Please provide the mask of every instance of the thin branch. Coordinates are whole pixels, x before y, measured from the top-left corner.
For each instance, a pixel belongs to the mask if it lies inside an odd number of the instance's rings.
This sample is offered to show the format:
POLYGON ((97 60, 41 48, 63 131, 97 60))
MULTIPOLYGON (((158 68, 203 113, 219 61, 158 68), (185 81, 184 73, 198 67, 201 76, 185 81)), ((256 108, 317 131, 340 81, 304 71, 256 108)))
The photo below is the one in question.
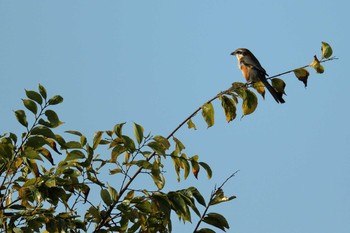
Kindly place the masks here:
POLYGON ((193 232, 196 232, 198 229, 202 221, 203 221, 206 214, 209 209, 214 198, 218 190, 222 189, 225 184, 240 171, 238 170, 232 174, 217 188, 215 187, 211 194, 210 199, 204 211, 193 232))
MULTIPOLYGON (((128 189, 128 188, 134 180, 141 172, 143 169, 141 166, 134 174, 134 175, 130 177, 129 181, 121 188, 118 199, 113 204, 109 206, 109 208, 106 213, 105 217, 103 217, 93 232, 98 232, 108 221, 108 217, 111 213, 114 208, 119 201, 119 200, 128 189)), ((202 106, 198 108, 192 113, 173 130, 166 138, 169 139, 189 120, 197 114, 202 108, 202 106)), ((207 101, 206 103, 210 103, 218 98, 224 94, 230 93, 241 87, 233 88, 232 89, 232 86, 226 90, 222 91, 207 101)), ((292 72, 296 69, 293 69, 270 77, 267 79, 270 79, 284 75, 292 72)), ((146 160, 146 161, 150 161, 156 154, 157 153, 153 151, 146 160)), ((331 57, 331 58, 321 60, 320 63, 330 61, 338 58, 334 57, 331 57)), ((304 66, 298 68, 305 68, 310 66, 308 65, 304 66)), ((233 175, 226 180, 223 184, 235 174, 235 172, 233 175)), ((251 83, 245 83, 246 87, 247 86, 251 83)))

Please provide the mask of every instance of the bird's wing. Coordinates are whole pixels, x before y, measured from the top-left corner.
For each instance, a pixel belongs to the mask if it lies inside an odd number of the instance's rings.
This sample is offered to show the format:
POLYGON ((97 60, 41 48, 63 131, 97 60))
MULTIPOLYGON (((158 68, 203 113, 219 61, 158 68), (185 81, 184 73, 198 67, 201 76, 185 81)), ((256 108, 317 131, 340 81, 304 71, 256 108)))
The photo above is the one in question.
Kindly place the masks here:
POLYGON ((246 56, 243 62, 244 62, 245 65, 251 66, 251 67, 256 69, 260 71, 265 75, 267 75, 266 71, 265 70, 261 65, 257 59, 252 53, 251 56, 246 56))

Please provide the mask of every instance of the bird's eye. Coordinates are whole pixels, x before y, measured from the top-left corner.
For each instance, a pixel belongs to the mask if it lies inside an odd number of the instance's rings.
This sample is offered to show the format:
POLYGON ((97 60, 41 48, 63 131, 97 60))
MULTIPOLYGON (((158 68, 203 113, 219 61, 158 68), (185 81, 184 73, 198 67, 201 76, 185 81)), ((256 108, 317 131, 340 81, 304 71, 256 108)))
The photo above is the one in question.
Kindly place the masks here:
POLYGON ((242 52, 241 51, 237 51, 236 54, 242 54, 242 52))

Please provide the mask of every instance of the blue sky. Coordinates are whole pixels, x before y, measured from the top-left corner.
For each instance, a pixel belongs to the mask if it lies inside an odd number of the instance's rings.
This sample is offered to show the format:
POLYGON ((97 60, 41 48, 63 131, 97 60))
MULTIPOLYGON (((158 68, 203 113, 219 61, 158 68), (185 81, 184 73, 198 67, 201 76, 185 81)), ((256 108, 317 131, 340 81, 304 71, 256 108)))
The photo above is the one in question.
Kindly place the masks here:
MULTIPOLYGON (((347 76, 349 29, 348 1, 342 0, 328 1, 202 1, 136 1, 10 1, 0 0, 0 133, 11 131, 18 133, 22 130, 14 117, 13 110, 22 108, 20 99, 24 97, 24 89, 36 89, 39 83, 43 84, 51 95, 58 94, 64 96, 65 102, 55 109, 64 123, 60 130, 79 130, 92 139, 94 131, 111 129, 116 123, 127 121, 131 133, 133 121, 142 124, 146 130, 156 134, 167 135, 184 119, 202 104, 235 81, 243 81, 235 58, 229 54, 239 47, 247 47, 256 55, 268 73, 272 75, 310 63, 314 54, 320 54, 321 40, 330 43, 338 60, 323 64, 326 70, 323 75, 316 74, 311 70, 307 89, 291 74, 282 77, 287 82, 285 105, 278 105, 268 94, 264 102, 259 96, 259 106, 254 114, 227 124, 219 102, 214 102, 216 113, 216 124, 208 130, 199 114, 192 120, 198 125, 198 130, 181 129, 176 135, 187 147, 187 155, 199 154, 201 160, 210 164, 215 175, 209 182, 203 173, 198 181, 192 178, 183 183, 178 183, 172 176, 172 168, 169 160, 169 178, 165 190, 195 185, 208 197, 215 184, 219 184, 236 170, 241 170, 225 187, 225 192, 239 197, 226 205, 215 207, 212 211, 219 211, 225 215, 231 226, 229 232, 305 233, 310 232, 326 233, 330 232, 345 233, 350 231, 350 170, 350 142, 349 111, 348 107, 350 80, 347 76)), ((178 224, 175 218, 174 232, 191 232, 195 226, 178 224)))

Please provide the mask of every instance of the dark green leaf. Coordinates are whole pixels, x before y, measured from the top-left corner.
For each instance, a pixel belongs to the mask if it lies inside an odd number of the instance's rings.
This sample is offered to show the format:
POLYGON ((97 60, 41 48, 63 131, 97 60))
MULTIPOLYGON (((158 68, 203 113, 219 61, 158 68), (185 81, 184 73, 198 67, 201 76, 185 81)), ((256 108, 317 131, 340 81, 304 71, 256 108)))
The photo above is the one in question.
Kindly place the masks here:
POLYGON ((67 133, 74 135, 81 136, 82 136, 82 133, 78 132, 80 131, 69 130, 64 132, 67 133))
POLYGON ((165 150, 163 146, 159 143, 155 141, 153 141, 147 144, 148 148, 149 147, 155 152, 160 155, 165 155, 165 150))
POLYGON ((216 233, 216 232, 208 228, 203 228, 199 230, 194 233, 216 233))
POLYGON ((34 128, 33 128, 31 132, 32 135, 40 135, 45 137, 54 139, 56 138, 54 133, 47 127, 43 126, 38 126, 34 128))
POLYGON ((199 165, 203 167, 206 171, 207 173, 208 179, 211 179, 212 175, 212 171, 209 165, 204 162, 199 162, 199 165))
POLYGON ((47 110, 46 109, 45 114, 47 117, 51 125, 51 127, 55 128, 56 127, 62 124, 63 122, 60 121, 57 114, 52 110, 47 110))
POLYGON ((208 103, 204 104, 201 108, 202 108, 202 115, 207 124, 208 128, 214 125, 214 109, 212 103, 208 103))
POLYGON ((224 191, 222 189, 218 189, 215 193, 215 194, 210 203, 210 205, 220 204, 218 203, 220 203, 229 201, 236 198, 236 196, 234 196, 228 197, 224 195, 224 191))
POLYGON ((135 144, 133 140, 130 137, 123 135, 122 138, 124 141, 124 145, 128 150, 129 151, 132 153, 136 150, 135 144))
POLYGON ((108 206, 109 206, 113 203, 111 198, 110 194, 107 189, 102 189, 100 193, 100 195, 104 203, 108 206))
POLYGON ((27 141, 26 144, 26 146, 34 148, 39 148, 46 144, 47 144, 47 140, 43 137, 42 136, 34 135, 35 136, 30 136, 27 141))
POLYGON ((37 150, 33 150, 32 148, 28 147, 22 152, 21 156, 29 159, 41 160, 42 162, 42 159, 37 150))
POLYGON ((209 213, 204 217, 203 221, 208 224, 216 227, 224 231, 226 231, 226 229, 229 229, 229 225, 225 217, 220 214, 216 213, 209 213))
POLYGON ((42 103, 42 98, 40 94, 34 91, 30 90, 25 90, 26 94, 29 99, 33 100, 39 104, 41 105, 42 103))
POLYGON ((73 150, 69 152, 66 157, 65 161, 68 161, 77 159, 81 159, 85 158, 85 155, 83 154, 84 153, 78 150, 73 150))
POLYGON ((42 154, 52 165, 56 165, 54 163, 54 161, 50 152, 50 151, 43 147, 38 150, 40 154, 42 154))
POLYGON ((117 162, 116 161, 119 155, 126 151, 126 148, 124 146, 120 145, 116 145, 113 149, 111 153, 111 159, 113 162, 117 162))
POLYGON ((47 93, 45 87, 40 84, 39 85, 38 89, 39 91, 39 92, 44 99, 48 98, 47 97, 47 93))
POLYGON ((55 105, 59 104, 63 102, 63 98, 59 95, 56 95, 54 96, 48 101, 49 105, 55 105))
POLYGON ((22 110, 17 110, 16 112, 15 110, 15 115, 17 119, 18 122, 22 125, 26 127, 28 127, 28 123, 26 119, 26 115, 24 111, 22 110))
POLYGON ((138 143, 139 145, 142 142, 143 138, 143 134, 144 130, 142 126, 135 123, 134 124, 134 133, 136 140, 138 143))
POLYGON ((198 188, 193 187, 189 187, 191 188, 187 188, 192 192, 192 194, 199 204, 204 205, 202 206, 206 206, 206 203, 204 198, 201 194, 197 189, 198 188))
POLYGON ((37 107, 36 103, 32 100, 28 99, 22 99, 24 106, 29 110, 35 115, 37 114, 37 107))
POLYGON ((155 141, 159 143, 164 149, 165 150, 169 149, 170 145, 170 144, 167 138, 163 137, 164 136, 156 135, 158 136, 154 136, 153 139, 155 141))
POLYGON ((307 86, 307 81, 309 74, 308 70, 304 68, 300 68, 296 69, 293 71, 295 75, 298 79, 298 80, 303 82, 306 88, 307 86))

